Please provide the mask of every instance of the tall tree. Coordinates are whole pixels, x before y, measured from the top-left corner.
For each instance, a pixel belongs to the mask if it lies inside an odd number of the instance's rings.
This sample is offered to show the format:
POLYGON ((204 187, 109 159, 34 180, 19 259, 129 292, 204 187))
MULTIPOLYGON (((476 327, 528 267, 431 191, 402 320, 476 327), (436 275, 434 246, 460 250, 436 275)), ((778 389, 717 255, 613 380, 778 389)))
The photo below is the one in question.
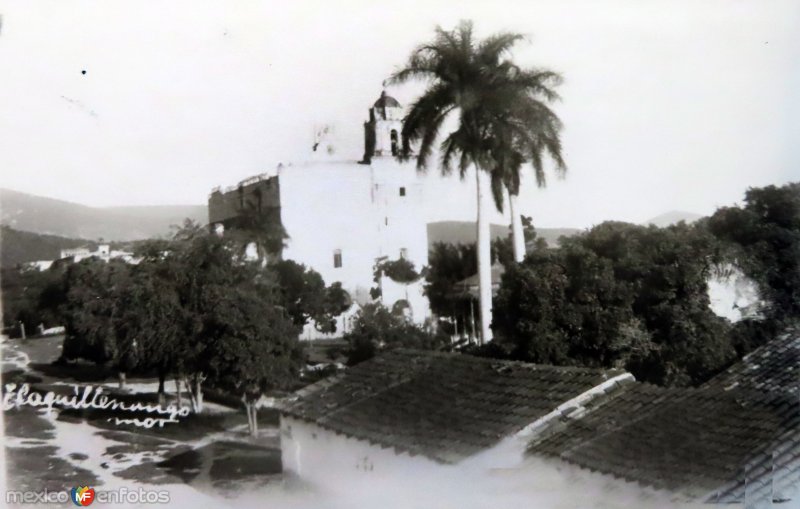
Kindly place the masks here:
POLYGON ((428 88, 412 105, 403 122, 401 159, 409 159, 412 155, 411 145, 419 142, 416 165, 420 171, 426 168, 441 128, 448 117, 458 115, 458 126, 439 144, 442 174, 452 174, 452 160, 458 158, 459 175, 463 180, 471 166, 475 170, 477 185, 478 215, 478 262, 481 329, 483 341, 491 341, 491 290, 489 204, 493 193, 496 205, 501 206, 502 186, 507 180, 500 176, 493 187, 491 173, 497 169, 499 156, 510 151, 512 141, 527 148, 526 142, 531 139, 542 140, 540 125, 544 103, 532 99, 534 93, 549 98, 555 98, 549 85, 557 80, 557 75, 549 71, 523 70, 507 58, 508 51, 523 36, 512 33, 500 33, 479 41, 473 37, 473 28, 471 22, 462 22, 452 32, 437 27, 434 39, 414 49, 405 67, 390 76, 390 83, 402 83, 415 78, 428 80, 428 88), (532 124, 538 129, 530 133, 532 124))
POLYGON ((561 153, 560 131, 562 127, 560 119, 537 96, 543 96, 548 101, 556 100, 558 96, 552 87, 560 82, 560 76, 546 72, 533 73, 530 82, 520 84, 520 103, 514 109, 522 121, 522 129, 510 129, 506 136, 497 136, 501 144, 495 151, 495 166, 492 172, 492 181, 496 207, 502 212, 503 189, 508 193, 511 224, 514 261, 521 262, 524 258, 526 251, 526 241, 523 229, 523 223, 518 203, 522 167, 525 162, 531 162, 538 187, 542 188, 546 186, 546 175, 544 169, 544 156, 548 154, 555 164, 555 169, 559 176, 563 176, 567 169, 561 153))

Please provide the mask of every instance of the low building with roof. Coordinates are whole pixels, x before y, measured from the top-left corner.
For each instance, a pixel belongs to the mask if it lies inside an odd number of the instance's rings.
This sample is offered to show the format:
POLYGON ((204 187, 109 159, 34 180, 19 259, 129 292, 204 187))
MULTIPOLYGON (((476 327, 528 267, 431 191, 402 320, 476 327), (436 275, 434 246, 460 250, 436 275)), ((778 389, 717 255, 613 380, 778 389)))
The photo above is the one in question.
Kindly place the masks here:
POLYGON ((636 507, 652 505, 654 500, 674 505, 716 503, 739 504, 745 507, 768 507, 781 502, 800 503, 800 333, 794 331, 766 344, 699 388, 664 388, 636 382, 630 374, 617 370, 545 366, 482 358, 460 354, 398 350, 387 353, 301 390, 281 405, 281 443, 284 468, 315 486, 356 490, 368 485, 406 498, 417 486, 467 482, 464 489, 483 500, 498 487, 497 477, 511 474, 513 478, 550 479, 566 485, 601 486, 602 496, 628 490, 637 493, 636 507))
POLYGON ((591 405, 592 400, 633 382, 632 376, 624 371, 539 365, 482 358, 454 353, 395 350, 355 366, 344 373, 308 386, 281 405, 281 444, 284 469, 316 485, 331 487, 344 479, 395 482, 433 466, 469 468, 479 465, 489 468, 511 468, 522 460, 529 435, 549 421, 591 405))
POLYGON ((740 503, 747 507, 771 507, 773 503, 791 501, 800 506, 800 333, 794 331, 778 338, 756 350, 724 372, 697 389, 669 389, 637 383, 629 385, 613 397, 602 401, 593 412, 578 418, 555 423, 534 438, 529 446, 529 454, 547 456, 597 472, 607 474, 646 486, 679 494, 685 498, 720 503, 740 503))

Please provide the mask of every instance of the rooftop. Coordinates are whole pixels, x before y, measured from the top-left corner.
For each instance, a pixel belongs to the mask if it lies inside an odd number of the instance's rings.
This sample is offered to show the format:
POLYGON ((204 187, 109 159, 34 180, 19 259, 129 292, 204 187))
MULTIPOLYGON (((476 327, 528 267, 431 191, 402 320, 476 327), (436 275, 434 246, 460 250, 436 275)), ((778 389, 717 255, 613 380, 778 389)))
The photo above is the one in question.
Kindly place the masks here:
POLYGON ((800 402, 797 392, 798 376, 798 337, 796 333, 781 337, 757 350, 701 388, 693 389, 667 389, 639 383, 626 385, 619 393, 580 418, 557 423, 533 439, 528 452, 557 458, 593 470, 650 486, 716 502, 742 502, 747 488, 749 498, 760 497, 778 500, 800 497, 800 402))
POLYGON ((731 389, 735 387, 752 389, 771 392, 779 390, 789 392, 800 398, 800 330, 794 330, 780 336, 755 350, 721 374, 712 379, 705 385, 731 389))
POLYGON ((613 370, 546 366, 481 358, 461 354, 402 350, 395 350, 355 366, 342 375, 323 380, 296 393, 296 399, 285 403, 281 409, 284 414, 313 423, 332 431, 414 455, 422 455, 442 463, 454 463, 490 447, 551 412, 564 403, 624 372, 613 370))

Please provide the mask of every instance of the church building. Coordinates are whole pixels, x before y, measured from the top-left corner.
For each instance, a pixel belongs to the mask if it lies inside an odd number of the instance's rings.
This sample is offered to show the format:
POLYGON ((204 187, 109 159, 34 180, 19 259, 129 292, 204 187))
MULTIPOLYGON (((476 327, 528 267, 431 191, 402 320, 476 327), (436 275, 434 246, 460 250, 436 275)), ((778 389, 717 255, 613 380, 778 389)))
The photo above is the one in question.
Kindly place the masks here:
MULTIPOLYGON (((397 313, 402 313, 416 323, 423 323, 430 315, 429 303, 423 293, 422 278, 407 285, 382 275, 377 284, 374 280, 374 268, 379 261, 409 260, 418 273, 428 262, 427 228, 423 207, 423 185, 413 163, 401 163, 395 157, 400 149, 403 109, 398 101, 384 92, 369 110, 369 120, 364 123, 365 152, 362 161, 336 160, 323 130, 308 161, 279 165, 275 170, 246 179, 226 189, 215 188, 210 195, 208 205, 210 228, 218 232, 235 227, 244 213, 257 214, 264 226, 282 224, 288 236, 280 257, 304 264, 320 273, 327 284, 338 282, 349 292, 354 305, 338 319, 337 333, 346 332, 350 326, 348 318, 362 305, 372 301, 370 290, 379 286, 383 305, 397 313)), ((309 325, 303 333, 303 339, 315 339, 324 336, 309 325)))

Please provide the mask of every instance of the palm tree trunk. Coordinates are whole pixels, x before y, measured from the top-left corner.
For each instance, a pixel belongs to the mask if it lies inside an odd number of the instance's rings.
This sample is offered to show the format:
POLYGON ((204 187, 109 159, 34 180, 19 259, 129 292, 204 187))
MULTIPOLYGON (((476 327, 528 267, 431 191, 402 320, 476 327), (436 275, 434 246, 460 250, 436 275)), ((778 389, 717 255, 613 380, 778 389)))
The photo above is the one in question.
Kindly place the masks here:
POLYGON ((479 295, 481 330, 481 342, 486 343, 492 340, 492 333, 490 327, 492 315, 491 268, 491 245, 489 215, 491 208, 491 182, 489 173, 483 170, 476 164, 477 195, 478 203, 477 234, 477 250, 479 285, 479 295))
POLYGON ((518 209, 517 196, 509 192, 509 206, 511 218, 512 237, 513 253, 515 262, 519 263, 523 261, 526 253, 524 234, 522 224, 520 213, 518 209))

